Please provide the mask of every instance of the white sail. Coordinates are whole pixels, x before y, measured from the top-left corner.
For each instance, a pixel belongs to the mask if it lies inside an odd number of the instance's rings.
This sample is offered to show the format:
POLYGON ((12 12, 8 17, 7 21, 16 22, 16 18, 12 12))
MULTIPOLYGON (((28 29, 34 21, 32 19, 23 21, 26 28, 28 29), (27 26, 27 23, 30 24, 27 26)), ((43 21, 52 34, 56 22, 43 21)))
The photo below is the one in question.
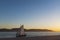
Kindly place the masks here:
POLYGON ((24 26, 22 24, 21 27, 18 29, 17 34, 18 35, 25 35, 24 28, 24 26))
POLYGON ((20 28, 20 35, 25 35, 24 28, 23 24, 20 28))

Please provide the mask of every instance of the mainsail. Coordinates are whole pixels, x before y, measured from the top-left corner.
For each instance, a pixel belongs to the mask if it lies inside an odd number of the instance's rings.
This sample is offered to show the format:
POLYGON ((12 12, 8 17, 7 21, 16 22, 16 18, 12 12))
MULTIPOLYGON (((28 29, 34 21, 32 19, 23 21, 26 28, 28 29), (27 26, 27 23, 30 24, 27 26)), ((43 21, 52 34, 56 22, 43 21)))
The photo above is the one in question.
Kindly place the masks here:
POLYGON ((24 29, 24 25, 20 25, 22 26, 18 29, 16 37, 17 36, 24 36, 25 34, 24 29))
POLYGON ((25 34, 24 30, 24 26, 22 24, 19 31, 20 33, 20 35, 24 35, 25 34))

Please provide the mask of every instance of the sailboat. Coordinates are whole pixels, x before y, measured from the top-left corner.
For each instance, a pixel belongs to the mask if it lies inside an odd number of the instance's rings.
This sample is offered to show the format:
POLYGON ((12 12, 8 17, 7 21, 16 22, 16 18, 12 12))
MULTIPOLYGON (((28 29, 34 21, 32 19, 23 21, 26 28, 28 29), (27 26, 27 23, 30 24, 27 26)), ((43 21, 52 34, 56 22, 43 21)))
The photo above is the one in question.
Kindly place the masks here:
POLYGON ((16 34, 16 37, 21 37, 26 36, 25 32, 24 31, 24 25, 21 25, 21 26, 18 30, 16 34))

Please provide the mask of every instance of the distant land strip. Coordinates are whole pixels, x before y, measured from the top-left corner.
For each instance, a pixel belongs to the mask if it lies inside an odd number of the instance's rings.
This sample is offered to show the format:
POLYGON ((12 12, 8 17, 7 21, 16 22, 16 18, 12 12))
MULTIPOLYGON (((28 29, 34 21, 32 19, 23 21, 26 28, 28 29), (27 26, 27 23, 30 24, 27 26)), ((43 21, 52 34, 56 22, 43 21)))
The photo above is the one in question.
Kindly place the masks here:
MULTIPOLYGON (((37 31, 49 32, 54 32, 52 30, 44 29, 23 29, 26 31, 30 31, 28 32, 33 31, 39 32, 37 31)), ((15 32, 20 28, 16 28, 8 29, 2 28, 4 29, 0 29, 0 32, 15 32)))

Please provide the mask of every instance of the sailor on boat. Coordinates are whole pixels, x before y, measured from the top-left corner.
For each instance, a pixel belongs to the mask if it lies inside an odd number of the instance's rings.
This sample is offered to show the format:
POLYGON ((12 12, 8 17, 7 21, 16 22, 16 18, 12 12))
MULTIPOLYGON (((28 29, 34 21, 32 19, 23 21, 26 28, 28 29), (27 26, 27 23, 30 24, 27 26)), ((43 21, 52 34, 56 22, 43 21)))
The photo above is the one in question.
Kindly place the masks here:
POLYGON ((24 31, 24 25, 21 25, 21 26, 18 30, 16 34, 16 37, 21 37, 26 36, 25 32, 24 31))

